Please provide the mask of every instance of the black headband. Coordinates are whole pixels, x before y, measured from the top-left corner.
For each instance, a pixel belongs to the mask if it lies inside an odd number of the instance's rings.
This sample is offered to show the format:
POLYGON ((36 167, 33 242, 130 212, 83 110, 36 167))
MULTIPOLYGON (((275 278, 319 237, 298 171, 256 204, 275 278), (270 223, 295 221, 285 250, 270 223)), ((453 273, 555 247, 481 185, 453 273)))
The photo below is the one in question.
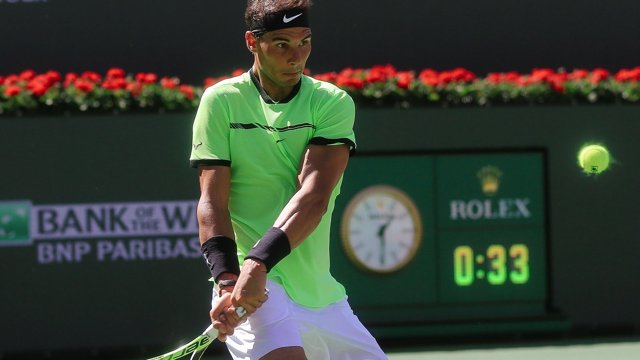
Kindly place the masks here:
POLYGON ((264 34, 266 32, 287 28, 296 27, 309 27, 309 23, 308 10, 305 8, 296 8, 267 14, 261 19, 252 19, 250 30, 252 32, 257 36, 264 34))

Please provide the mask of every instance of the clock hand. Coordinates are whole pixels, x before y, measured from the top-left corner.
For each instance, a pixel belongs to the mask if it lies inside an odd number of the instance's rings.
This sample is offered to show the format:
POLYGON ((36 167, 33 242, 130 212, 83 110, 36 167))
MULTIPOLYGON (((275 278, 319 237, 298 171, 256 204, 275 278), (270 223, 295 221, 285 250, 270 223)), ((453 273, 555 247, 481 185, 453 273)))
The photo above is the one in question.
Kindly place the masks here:
POLYGON ((386 229, 393 219, 394 218, 390 218, 386 223, 381 226, 380 227, 377 234, 379 238, 381 251, 380 252, 380 261, 381 265, 384 265, 385 261, 386 240, 384 234, 386 229))

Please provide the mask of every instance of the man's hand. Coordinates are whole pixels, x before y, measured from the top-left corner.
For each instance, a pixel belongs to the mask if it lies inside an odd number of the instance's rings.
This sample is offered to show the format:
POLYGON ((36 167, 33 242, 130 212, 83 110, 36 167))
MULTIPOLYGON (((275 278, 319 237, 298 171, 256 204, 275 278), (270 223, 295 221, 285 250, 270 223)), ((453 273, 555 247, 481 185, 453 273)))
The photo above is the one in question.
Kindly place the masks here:
POLYGON ((210 317, 214 328, 218 329, 218 339, 223 342, 226 341, 227 335, 233 335, 235 327, 237 327, 240 323, 246 319, 246 316, 240 317, 236 311, 236 307, 232 306, 231 297, 231 292, 226 292, 217 298, 210 312, 210 317))
POLYGON ((232 303, 235 308, 241 306, 246 310, 248 315, 252 314, 267 300, 266 287, 266 281, 267 275, 266 266, 258 260, 250 259, 246 259, 242 266, 241 272, 233 291, 231 298, 232 303))

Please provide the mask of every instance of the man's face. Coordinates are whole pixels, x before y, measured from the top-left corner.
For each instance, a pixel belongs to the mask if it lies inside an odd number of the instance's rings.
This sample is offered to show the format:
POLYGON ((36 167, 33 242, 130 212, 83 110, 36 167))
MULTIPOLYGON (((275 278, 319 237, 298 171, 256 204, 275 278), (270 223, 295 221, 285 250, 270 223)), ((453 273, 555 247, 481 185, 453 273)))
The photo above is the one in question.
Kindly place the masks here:
POLYGON ((301 77, 307 60, 311 51, 311 29, 306 27, 292 27, 268 32, 259 37, 255 42, 255 46, 257 57, 257 64, 260 69, 262 82, 266 80, 280 87, 287 87, 296 85, 301 77))

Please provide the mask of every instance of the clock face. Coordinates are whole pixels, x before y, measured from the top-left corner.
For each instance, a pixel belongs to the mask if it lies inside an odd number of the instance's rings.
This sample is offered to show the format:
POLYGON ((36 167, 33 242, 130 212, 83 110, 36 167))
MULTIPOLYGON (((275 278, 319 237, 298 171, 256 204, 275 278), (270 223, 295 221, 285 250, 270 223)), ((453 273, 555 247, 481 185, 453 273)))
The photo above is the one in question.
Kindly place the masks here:
POLYGON ((393 187, 380 185, 366 188, 356 195, 349 203, 343 215, 341 228, 343 244, 347 255, 357 266, 365 270, 381 273, 387 273, 396 271, 407 265, 416 254, 422 235, 422 227, 419 213, 413 201, 403 192, 393 187))

